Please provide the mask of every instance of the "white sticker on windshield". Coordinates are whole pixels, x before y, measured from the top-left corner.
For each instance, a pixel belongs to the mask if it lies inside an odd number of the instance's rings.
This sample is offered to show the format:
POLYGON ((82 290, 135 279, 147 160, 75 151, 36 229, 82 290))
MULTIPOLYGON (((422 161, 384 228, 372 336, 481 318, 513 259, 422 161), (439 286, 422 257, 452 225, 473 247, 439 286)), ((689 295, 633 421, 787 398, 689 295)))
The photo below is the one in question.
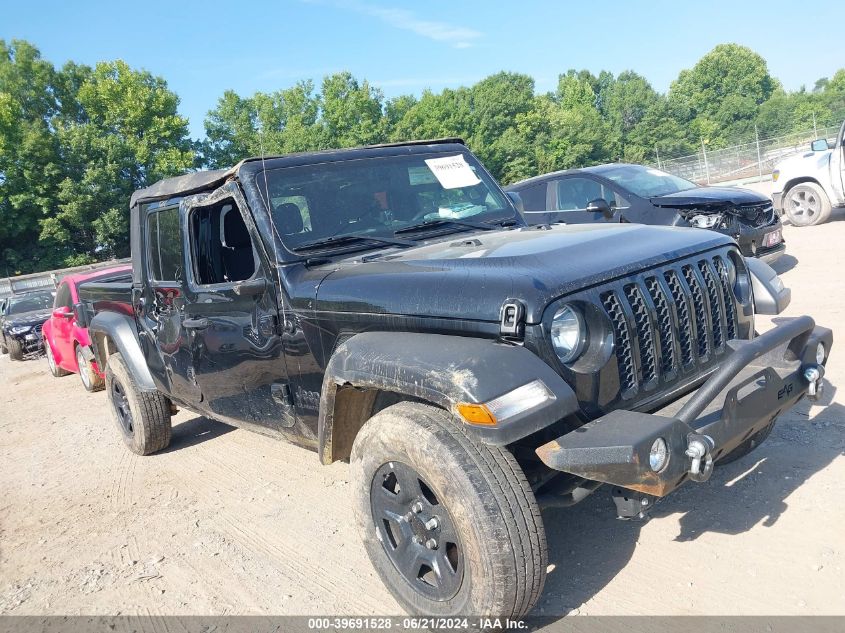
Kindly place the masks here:
POLYGON ((452 189, 473 186, 481 182, 464 158, 460 153, 459 155, 428 159, 424 161, 444 189, 452 189))

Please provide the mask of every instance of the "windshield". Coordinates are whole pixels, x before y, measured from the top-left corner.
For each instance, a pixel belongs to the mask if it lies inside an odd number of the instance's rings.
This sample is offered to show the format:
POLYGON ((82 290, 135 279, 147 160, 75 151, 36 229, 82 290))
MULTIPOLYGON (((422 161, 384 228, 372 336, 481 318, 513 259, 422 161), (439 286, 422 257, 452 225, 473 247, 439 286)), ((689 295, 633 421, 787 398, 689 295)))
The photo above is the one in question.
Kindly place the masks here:
POLYGON ((51 308, 53 304, 53 292, 45 292, 18 297, 14 297, 9 300, 8 314, 19 314, 32 311, 51 308))
POLYGON ((450 152, 347 160, 303 166, 270 169, 256 176, 256 185, 263 197, 269 195, 274 223, 284 245, 291 251, 304 251, 317 247, 339 247, 355 242, 371 240, 373 245, 400 244, 396 234, 404 241, 419 238, 408 228, 422 225, 419 235, 425 235, 427 226, 443 228, 444 224, 462 231, 473 224, 484 224, 516 218, 513 208, 497 186, 470 153, 450 152))
POLYGON ((694 183, 654 168, 636 165, 621 165, 600 170, 598 174, 618 184, 623 188, 643 198, 655 197, 692 189, 698 187, 694 183))

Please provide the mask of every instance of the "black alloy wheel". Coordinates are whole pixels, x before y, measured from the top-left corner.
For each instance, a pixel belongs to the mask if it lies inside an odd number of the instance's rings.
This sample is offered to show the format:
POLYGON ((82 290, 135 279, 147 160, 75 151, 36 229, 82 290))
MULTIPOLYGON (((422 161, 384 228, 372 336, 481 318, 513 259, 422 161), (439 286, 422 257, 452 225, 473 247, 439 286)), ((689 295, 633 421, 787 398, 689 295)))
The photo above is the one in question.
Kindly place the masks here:
POLYGON ((134 430, 132 413, 124 387, 118 380, 113 380, 110 396, 120 425, 125 435, 130 438, 134 435, 134 430))
POLYGON ((464 573, 463 550, 450 514, 428 485, 413 468, 400 462, 390 462, 380 467, 373 477, 370 493, 372 514, 377 527, 379 539, 388 557, 402 577, 418 592, 430 600, 445 601, 455 596, 460 589, 464 573))

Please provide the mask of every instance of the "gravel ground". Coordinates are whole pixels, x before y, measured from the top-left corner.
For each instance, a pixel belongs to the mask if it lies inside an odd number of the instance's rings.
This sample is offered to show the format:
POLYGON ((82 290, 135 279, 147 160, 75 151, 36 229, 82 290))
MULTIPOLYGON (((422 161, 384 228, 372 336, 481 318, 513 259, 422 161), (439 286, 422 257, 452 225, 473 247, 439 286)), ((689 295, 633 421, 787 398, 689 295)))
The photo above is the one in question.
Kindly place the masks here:
MULTIPOLYGON (((0 357, 0 614, 396 614, 400 611, 371 568, 353 528, 347 465, 320 466, 313 453, 183 412, 176 417, 172 447, 158 456, 138 457, 126 451, 108 414, 104 394, 86 394, 76 376, 52 379, 43 359, 16 363, 0 357)), ((550 572, 537 614, 845 614, 845 504, 841 503, 845 466, 845 401, 836 386, 845 385, 845 348, 833 349, 824 401, 813 406, 803 403, 778 422, 770 439, 748 457, 718 470, 707 484, 685 486, 659 504, 650 523, 617 522, 608 494, 601 490, 577 507, 544 512, 550 547, 550 572)), ((776 266, 794 293, 789 315, 810 314, 839 333, 845 331, 842 309, 845 290, 841 266, 845 224, 840 218, 824 226, 785 230, 789 254, 776 266)), ((758 327, 766 330, 768 320, 759 318, 758 327)))

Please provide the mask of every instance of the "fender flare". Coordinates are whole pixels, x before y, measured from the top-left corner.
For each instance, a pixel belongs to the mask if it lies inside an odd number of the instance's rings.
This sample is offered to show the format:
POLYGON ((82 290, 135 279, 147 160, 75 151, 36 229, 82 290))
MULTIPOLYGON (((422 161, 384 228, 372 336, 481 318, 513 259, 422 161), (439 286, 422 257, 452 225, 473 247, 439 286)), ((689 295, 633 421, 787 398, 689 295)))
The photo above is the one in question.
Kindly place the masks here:
POLYGON ((549 365, 523 346, 486 339, 446 335, 399 332, 368 332, 354 335, 337 346, 326 368, 322 389, 318 423, 319 456, 323 464, 334 461, 332 446, 335 427, 335 405, 338 392, 343 388, 388 391, 429 402, 454 413, 458 403, 485 403, 539 378, 554 395, 555 399, 506 420, 494 427, 466 426, 482 442, 498 446, 509 444, 580 411, 580 406, 572 389, 549 365))
POLYGON ((156 390, 156 386, 148 367, 139 340, 135 321, 132 317, 114 312, 100 312, 95 315, 88 326, 89 335, 91 339, 96 362, 101 371, 105 371, 108 356, 115 351, 120 352, 138 387, 143 390, 156 390))
POLYGON ((745 261, 749 272, 755 313, 766 315, 776 315, 782 313, 788 306, 791 300, 791 290, 784 286, 776 271, 766 263, 756 258, 748 257, 745 261))

